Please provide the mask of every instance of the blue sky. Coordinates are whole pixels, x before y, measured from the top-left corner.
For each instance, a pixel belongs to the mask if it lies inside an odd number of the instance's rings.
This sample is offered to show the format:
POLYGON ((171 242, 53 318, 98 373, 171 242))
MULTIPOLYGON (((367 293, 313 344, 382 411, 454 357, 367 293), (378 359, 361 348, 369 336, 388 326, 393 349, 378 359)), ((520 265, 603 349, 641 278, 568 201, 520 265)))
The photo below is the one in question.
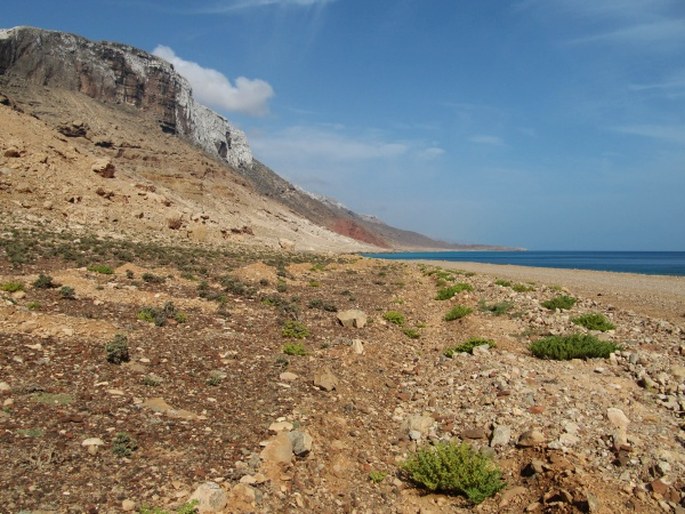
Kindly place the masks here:
POLYGON ((59 1, 3 0, 0 26, 31 25, 126 43, 170 58, 192 81, 198 97, 246 131, 256 157, 304 189, 335 198, 359 213, 375 215, 391 224, 449 241, 523 246, 530 249, 605 250, 685 250, 685 2, 678 0, 229 0, 59 1))

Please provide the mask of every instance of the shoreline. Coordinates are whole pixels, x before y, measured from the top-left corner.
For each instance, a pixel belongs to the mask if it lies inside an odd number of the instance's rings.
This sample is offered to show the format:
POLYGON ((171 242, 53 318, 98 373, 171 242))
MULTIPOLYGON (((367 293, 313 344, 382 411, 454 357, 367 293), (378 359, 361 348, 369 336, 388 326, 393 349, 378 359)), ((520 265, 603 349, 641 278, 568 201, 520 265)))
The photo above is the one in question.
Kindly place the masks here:
POLYGON ((574 269, 548 268, 460 261, 416 260, 398 260, 398 262, 421 264, 488 275, 493 277, 523 282, 531 281, 548 285, 559 285, 572 293, 591 298, 604 305, 611 305, 653 317, 669 320, 685 329, 685 276, 657 275, 574 269))

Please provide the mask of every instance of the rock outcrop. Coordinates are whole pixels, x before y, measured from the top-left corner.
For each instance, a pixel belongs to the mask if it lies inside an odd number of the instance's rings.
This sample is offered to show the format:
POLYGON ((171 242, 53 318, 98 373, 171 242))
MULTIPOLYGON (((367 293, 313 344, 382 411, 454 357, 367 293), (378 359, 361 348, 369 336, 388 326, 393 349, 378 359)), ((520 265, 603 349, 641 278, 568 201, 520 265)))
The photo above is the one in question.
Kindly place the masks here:
POLYGON ((195 101, 188 81, 177 73, 172 65, 162 59, 130 46, 109 42, 93 42, 76 35, 27 27, 17 27, 10 29, 0 29, 0 74, 37 85, 78 91, 103 102, 133 107, 153 117, 164 131, 185 137, 208 152, 235 167, 249 166, 252 162, 252 155, 244 133, 231 125, 226 119, 195 101))

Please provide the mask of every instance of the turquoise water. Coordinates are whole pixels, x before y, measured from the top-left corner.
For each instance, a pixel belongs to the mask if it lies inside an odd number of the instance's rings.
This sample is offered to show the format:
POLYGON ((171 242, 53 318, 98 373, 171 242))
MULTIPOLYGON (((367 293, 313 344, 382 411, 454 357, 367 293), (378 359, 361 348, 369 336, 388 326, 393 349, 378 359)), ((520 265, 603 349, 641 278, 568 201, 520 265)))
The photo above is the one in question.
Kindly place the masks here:
POLYGON ((478 262, 496 264, 509 264, 513 265, 570 269, 578 269, 649 274, 685 276, 685 252, 618 252, 546 251, 505 252, 425 252, 381 253, 363 254, 366 256, 384 259, 421 260, 436 260, 462 262, 478 262))

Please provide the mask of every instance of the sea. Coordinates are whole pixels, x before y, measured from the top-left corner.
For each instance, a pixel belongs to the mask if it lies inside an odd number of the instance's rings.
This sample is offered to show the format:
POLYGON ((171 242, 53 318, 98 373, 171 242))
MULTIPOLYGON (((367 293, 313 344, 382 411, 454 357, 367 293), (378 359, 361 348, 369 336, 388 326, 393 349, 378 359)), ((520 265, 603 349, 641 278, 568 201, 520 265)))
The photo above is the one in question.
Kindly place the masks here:
POLYGON ((435 252, 364 253, 365 256, 383 259, 404 260, 433 260, 463 262, 474 262, 536 267, 590 270, 658 275, 685 276, 685 252, 640 252, 618 251, 442 251, 435 252))

